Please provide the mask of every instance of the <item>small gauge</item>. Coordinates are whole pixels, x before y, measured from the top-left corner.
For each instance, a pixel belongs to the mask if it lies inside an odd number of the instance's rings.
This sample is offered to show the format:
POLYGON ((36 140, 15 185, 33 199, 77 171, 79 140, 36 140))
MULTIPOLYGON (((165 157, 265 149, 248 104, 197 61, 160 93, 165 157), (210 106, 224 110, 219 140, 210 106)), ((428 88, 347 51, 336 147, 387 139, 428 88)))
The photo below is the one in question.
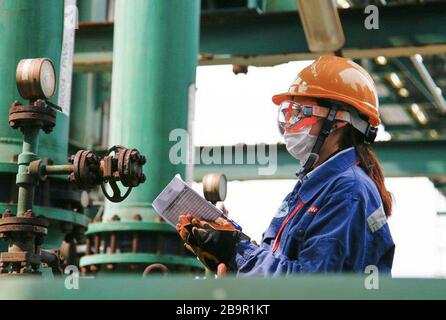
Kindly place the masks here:
POLYGON ((21 96, 25 99, 33 100, 38 99, 48 99, 54 96, 56 89, 56 73, 54 65, 50 59, 44 58, 37 58, 33 59, 22 59, 17 66, 16 75, 17 88, 21 96))
POLYGON ((203 186, 203 192, 206 199, 207 200, 215 204, 216 202, 225 200, 227 192, 227 177, 223 174, 207 174, 202 178, 203 186))

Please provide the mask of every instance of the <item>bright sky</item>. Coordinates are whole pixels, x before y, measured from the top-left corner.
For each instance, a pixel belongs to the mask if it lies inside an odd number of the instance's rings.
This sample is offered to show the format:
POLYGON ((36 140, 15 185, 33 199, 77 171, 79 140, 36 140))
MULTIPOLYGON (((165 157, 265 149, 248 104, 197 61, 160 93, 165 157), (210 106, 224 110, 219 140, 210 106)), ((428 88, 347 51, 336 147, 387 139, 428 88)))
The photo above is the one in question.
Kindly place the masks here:
MULTIPOLYGON (((229 65, 198 68, 194 134, 195 145, 231 145, 242 142, 246 144, 283 142, 277 130, 275 105, 271 101, 272 95, 286 90, 299 71, 311 62, 294 62, 274 67, 249 67, 248 74, 234 75, 229 65)), ((393 217, 388 220, 396 246, 393 273, 394 277, 423 277, 446 276, 446 217, 437 215, 437 211, 446 211, 446 201, 427 178, 394 178, 386 180, 386 185, 395 196, 395 205, 393 217)), ((290 192, 296 181, 291 180, 259 180, 257 181, 233 181, 228 184, 228 193, 225 203, 230 212, 230 216, 243 227, 244 231, 255 239, 260 240, 263 232, 267 227, 284 197, 290 192)), ((196 190, 202 193, 202 184, 194 184, 196 190)), ((380 137, 385 140, 387 136, 381 129, 380 137)))

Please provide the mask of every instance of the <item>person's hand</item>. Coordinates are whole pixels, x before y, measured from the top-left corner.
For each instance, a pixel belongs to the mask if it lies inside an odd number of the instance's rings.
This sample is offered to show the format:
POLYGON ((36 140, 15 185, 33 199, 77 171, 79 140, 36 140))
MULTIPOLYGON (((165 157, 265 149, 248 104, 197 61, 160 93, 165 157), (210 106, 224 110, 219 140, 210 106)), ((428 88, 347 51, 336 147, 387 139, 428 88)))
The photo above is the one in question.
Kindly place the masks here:
POLYGON ((199 258, 210 269, 217 272, 218 277, 225 274, 233 260, 235 255, 235 246, 239 239, 240 232, 229 222, 223 218, 219 218, 214 222, 199 220, 189 215, 179 216, 179 222, 176 226, 177 230, 181 237, 186 242, 185 246, 199 258), (220 264, 226 264, 222 266, 220 264))
POLYGON ((189 235, 192 231, 192 221, 193 217, 190 215, 181 215, 179 218, 179 222, 176 226, 176 229, 183 241, 187 243, 189 235))
POLYGON ((179 217, 179 222, 176 226, 177 231, 185 243, 185 247, 192 253, 197 256, 200 261, 204 264, 206 268, 215 272, 216 272, 218 277, 219 277, 226 273, 227 268, 214 256, 207 252, 201 249, 199 246, 195 245, 193 239, 190 238, 193 233, 197 231, 193 229, 201 228, 198 220, 193 218, 191 215, 183 215, 179 217), (220 266, 223 265, 224 267, 220 266))

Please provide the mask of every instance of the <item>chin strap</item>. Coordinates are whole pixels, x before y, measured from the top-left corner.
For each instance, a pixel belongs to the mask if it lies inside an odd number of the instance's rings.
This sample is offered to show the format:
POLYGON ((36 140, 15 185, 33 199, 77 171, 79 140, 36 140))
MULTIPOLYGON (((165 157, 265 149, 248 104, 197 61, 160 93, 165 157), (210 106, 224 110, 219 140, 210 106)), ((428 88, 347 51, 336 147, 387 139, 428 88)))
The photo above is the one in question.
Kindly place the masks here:
POLYGON ((336 114, 338 110, 337 106, 332 106, 329 110, 328 116, 325 118, 319 134, 309 156, 301 168, 296 174, 299 180, 302 180, 305 175, 311 170, 319 158, 319 153, 326 138, 330 133, 333 125, 336 119, 336 114))

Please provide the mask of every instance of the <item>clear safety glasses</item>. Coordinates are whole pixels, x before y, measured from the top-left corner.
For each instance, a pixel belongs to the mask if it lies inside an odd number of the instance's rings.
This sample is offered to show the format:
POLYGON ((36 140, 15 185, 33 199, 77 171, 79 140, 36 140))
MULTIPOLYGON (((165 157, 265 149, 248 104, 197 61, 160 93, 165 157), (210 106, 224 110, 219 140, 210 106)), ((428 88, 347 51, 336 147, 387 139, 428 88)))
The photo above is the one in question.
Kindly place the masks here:
MULTIPOLYGON (((281 134, 296 132, 305 127, 316 123, 319 119, 328 117, 332 108, 324 106, 307 104, 301 104, 297 102, 289 100, 285 100, 280 104, 278 114, 278 127, 281 134)), ((352 109, 353 110, 337 110, 334 118, 337 122, 336 128, 338 129, 348 124, 350 124, 360 132, 364 134, 366 143, 372 143, 376 137, 377 128, 370 125, 368 121, 363 119, 358 112, 352 109)))
POLYGON ((279 107, 278 116, 278 126, 279 130, 282 135, 286 132, 297 132, 302 128, 317 122, 318 118, 313 116, 312 111, 314 106, 310 105, 303 105, 293 101, 288 100, 282 102, 279 107))

